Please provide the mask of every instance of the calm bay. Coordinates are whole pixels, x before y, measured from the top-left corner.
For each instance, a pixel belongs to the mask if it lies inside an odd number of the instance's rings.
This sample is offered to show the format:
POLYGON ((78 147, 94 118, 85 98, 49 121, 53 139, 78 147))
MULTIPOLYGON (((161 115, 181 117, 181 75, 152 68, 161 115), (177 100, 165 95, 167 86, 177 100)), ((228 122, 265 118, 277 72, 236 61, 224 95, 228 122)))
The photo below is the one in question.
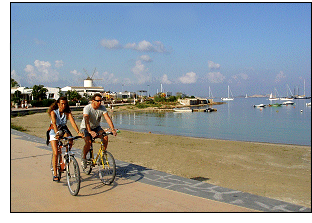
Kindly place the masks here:
POLYGON ((234 100, 221 105, 214 105, 213 108, 218 110, 215 112, 131 112, 127 113, 123 112, 115 112, 111 114, 114 123, 116 128, 142 132, 150 132, 154 133, 216 139, 257 142, 303 145, 311 146, 311 106, 306 106, 306 103, 312 101, 309 99, 302 99, 292 100, 296 104, 286 106, 276 107, 254 108, 253 105, 260 104, 266 104, 281 103, 284 101, 276 101, 272 102, 265 98, 235 98, 234 100))

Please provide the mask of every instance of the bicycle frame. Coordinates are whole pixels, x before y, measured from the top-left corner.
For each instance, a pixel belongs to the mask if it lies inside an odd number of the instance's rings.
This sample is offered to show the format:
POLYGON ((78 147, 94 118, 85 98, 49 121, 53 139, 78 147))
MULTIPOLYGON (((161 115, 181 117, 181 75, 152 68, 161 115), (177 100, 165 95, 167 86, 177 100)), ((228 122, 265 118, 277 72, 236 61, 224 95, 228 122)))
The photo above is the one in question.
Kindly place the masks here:
MULTIPOLYGON (((115 160, 113 156, 110 152, 108 152, 104 146, 104 137, 109 135, 113 135, 113 133, 111 132, 105 132, 92 139, 91 137, 91 145, 90 150, 86 153, 88 154, 86 167, 82 166, 84 172, 88 175, 91 173, 93 167, 97 166, 99 171, 98 170, 98 174, 101 180, 105 185, 109 185, 114 181, 116 174, 116 167, 115 160), (101 144, 98 152, 97 153, 96 157, 94 160, 93 147, 93 143, 97 143, 101 144), (97 138, 101 138, 101 142, 95 142, 96 137, 97 138)), ((82 165, 84 165, 83 162, 82 165)))
MULTIPOLYGON (((64 160, 64 162, 62 159, 62 164, 65 165, 65 161, 68 163, 70 162, 71 157, 74 157, 75 155, 71 150, 70 146, 69 139, 60 139, 58 142, 58 153, 61 154, 61 159, 62 157, 62 148, 65 147, 65 152, 64 156, 63 156, 65 160, 64 160), (64 140, 65 144, 63 144, 62 140, 64 140)), ((64 169, 63 166, 62 169, 64 169)))
MULTIPOLYGON (((93 159, 92 160, 92 165, 95 166, 97 161, 99 158, 100 156, 101 160, 101 164, 102 164, 104 168, 104 164, 103 159, 101 155, 103 152, 103 155, 107 155, 105 153, 104 147, 103 138, 101 138, 100 148, 97 154, 95 160, 93 157, 93 144, 95 140, 95 138, 93 141, 91 145, 90 151, 91 149, 91 155, 93 159)), ((106 163, 109 167, 109 163, 107 162, 106 163)))

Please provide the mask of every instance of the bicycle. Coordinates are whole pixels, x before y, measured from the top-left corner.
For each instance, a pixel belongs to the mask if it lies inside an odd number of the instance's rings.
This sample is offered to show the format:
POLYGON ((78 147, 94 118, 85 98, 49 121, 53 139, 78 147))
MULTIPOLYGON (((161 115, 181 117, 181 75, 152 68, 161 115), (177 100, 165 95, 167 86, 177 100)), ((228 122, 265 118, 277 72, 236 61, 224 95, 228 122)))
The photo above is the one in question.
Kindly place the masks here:
MULTIPOLYGON (((109 135, 113 135, 113 133, 111 132, 105 132, 101 134, 96 136, 96 137, 91 139, 91 146, 89 151, 88 151, 86 155, 87 162, 87 166, 85 169, 82 164, 82 170, 83 170, 85 174, 89 175, 91 172, 93 167, 98 166, 98 174, 100 179, 105 185, 109 185, 114 181, 116 174, 116 167, 115 160, 112 154, 106 150, 104 149, 103 138, 104 137, 109 135), (99 137, 101 138, 101 145, 99 150, 95 159, 94 160, 93 147, 93 142, 94 144, 96 138, 100 138, 99 137)), ((117 134, 121 131, 117 130, 117 134)))
MULTIPOLYGON (((56 175, 58 178, 58 182, 60 182, 61 176, 64 171, 66 172, 66 179, 68 188, 71 195, 76 196, 78 193, 80 189, 81 178, 80 177, 80 171, 78 163, 74 155, 75 155, 71 150, 69 142, 69 140, 75 140, 82 137, 78 136, 74 137, 70 136, 68 137, 60 137, 58 143, 58 160, 56 169, 57 173, 56 175), (64 156, 62 158, 62 148, 65 147, 66 149, 64 156)), ((53 157, 53 153, 52 156, 51 164, 52 178, 54 175, 54 171, 52 163, 53 157)))

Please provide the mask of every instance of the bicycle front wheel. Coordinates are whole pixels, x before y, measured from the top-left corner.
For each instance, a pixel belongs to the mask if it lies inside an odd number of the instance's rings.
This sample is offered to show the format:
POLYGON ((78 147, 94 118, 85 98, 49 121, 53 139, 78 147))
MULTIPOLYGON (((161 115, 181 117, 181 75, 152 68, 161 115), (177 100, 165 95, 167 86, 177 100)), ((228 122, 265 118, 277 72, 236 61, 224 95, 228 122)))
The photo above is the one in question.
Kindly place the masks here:
POLYGON ((76 196, 78 193, 80 189, 80 183, 81 183, 79 166, 77 160, 72 156, 71 156, 68 163, 66 163, 66 176, 68 188, 71 195, 76 196))
POLYGON ((109 185, 114 181, 116 174, 116 166, 115 161, 113 156, 110 152, 106 151, 104 152, 103 152, 99 158, 97 163, 99 172, 99 176, 101 180, 104 184, 109 185))

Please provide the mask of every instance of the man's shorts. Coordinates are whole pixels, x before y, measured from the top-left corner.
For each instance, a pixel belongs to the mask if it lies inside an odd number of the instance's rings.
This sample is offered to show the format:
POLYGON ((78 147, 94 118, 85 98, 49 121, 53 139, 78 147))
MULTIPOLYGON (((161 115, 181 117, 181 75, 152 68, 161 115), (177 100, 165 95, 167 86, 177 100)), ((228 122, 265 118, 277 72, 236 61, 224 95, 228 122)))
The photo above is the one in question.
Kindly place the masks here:
MULTIPOLYGON (((92 138, 91 134, 88 132, 86 128, 82 128, 81 131, 83 134, 84 132, 84 137, 90 136, 92 138)), ((97 133, 101 132, 99 131, 105 131, 100 127, 102 126, 99 126, 93 129, 90 130, 93 131, 97 133)))

